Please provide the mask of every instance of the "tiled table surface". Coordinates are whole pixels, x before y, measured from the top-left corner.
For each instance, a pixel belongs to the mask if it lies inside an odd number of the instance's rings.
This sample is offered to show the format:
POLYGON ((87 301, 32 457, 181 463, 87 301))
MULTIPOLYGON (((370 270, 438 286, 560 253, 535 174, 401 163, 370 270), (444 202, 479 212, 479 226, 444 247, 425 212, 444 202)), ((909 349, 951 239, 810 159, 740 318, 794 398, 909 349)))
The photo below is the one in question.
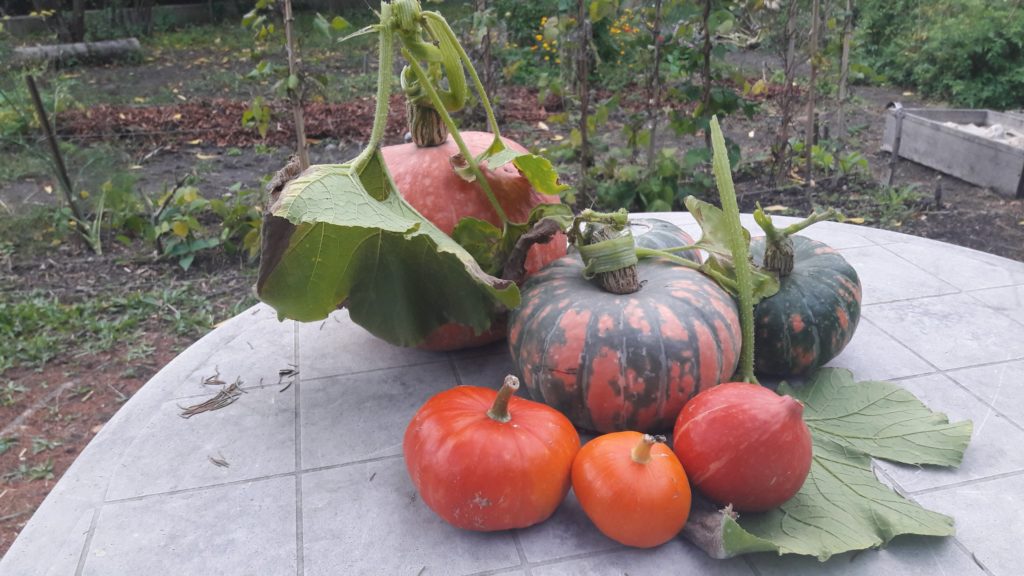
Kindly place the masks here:
MULTIPOLYGON (((349 321, 344 310, 317 324, 278 323, 272 310, 260 305, 220 326, 165 367, 103 428, 44 502, 0 564, 2 576, 67 575, 408 575, 453 574, 566 575, 755 574, 1018 575, 1024 573, 1020 543, 1024 534, 1024 264, 933 241, 862 227, 822 222, 805 233, 835 246, 859 271, 864 288, 863 317, 853 342, 831 365, 851 368, 859 379, 894 379, 952 419, 973 419, 976 430, 962 466, 955 471, 885 464, 876 467, 880 478, 916 502, 956 518, 956 538, 897 537, 885 550, 840 555, 823 564, 813 559, 763 554, 725 561, 712 560, 680 538, 653 550, 629 550, 605 538, 589 523, 571 494, 552 519, 529 529, 487 534, 464 532, 444 524, 422 504, 408 478, 401 457, 401 436, 414 411, 431 395, 460 382, 497 387, 512 367, 503 345, 444 355, 396 348, 373 338, 349 321), (242 379, 247 393, 228 408, 180 419, 180 409, 213 394, 200 380, 219 371, 223 380, 242 379), (279 382, 279 370, 295 366, 299 376, 279 382)), ((698 232, 688 214, 656 215, 698 232)))

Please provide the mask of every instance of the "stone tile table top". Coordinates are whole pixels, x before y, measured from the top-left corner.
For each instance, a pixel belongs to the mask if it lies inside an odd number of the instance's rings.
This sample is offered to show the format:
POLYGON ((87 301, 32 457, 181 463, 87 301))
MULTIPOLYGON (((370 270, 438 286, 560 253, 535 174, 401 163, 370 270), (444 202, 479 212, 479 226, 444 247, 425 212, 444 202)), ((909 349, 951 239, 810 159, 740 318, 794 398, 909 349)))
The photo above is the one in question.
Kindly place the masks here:
MULTIPOLYGON (((400 450, 405 427, 417 408, 434 393, 464 383, 498 387, 504 374, 514 371, 504 344, 454 353, 432 353, 389 346, 351 323, 345 310, 317 323, 278 322, 274 311, 260 304, 212 331, 166 366, 112 418, 64 475, 0 563, 2 576, 233 575, 620 575, 701 574, 705 575, 884 574, 888 576, 940 574, 1010 576, 1022 574, 1020 542, 1024 537, 1024 315, 1024 264, 978 252, 892 232, 825 222, 806 230, 807 235, 833 245, 857 268, 863 284, 862 320, 852 343, 830 365, 852 369, 859 379, 897 380, 935 410, 974 421, 974 437, 960 469, 944 470, 878 463, 880 478, 910 499, 956 518, 957 536, 950 538, 898 537, 884 550, 841 555, 823 564, 809 558, 761 554, 725 561, 712 560, 680 538, 652 550, 630 550, 604 537, 589 523, 572 494, 549 521, 529 529, 482 534, 449 527, 422 504, 406 473, 400 450), (200 382, 218 371, 226 381, 242 380, 242 395, 229 407, 183 419, 181 409, 212 395, 200 382), (295 369, 295 375, 280 377, 281 369, 295 369)), ((695 231, 690 215, 654 214, 695 231)))

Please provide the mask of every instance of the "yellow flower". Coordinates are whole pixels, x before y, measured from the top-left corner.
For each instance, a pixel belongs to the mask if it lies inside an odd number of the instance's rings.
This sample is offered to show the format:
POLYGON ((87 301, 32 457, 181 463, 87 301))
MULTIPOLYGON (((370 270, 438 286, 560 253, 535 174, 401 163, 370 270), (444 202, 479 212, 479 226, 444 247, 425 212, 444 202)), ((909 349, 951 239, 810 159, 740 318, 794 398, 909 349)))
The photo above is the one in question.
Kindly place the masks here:
POLYGON ((535 37, 536 41, 541 42, 539 41, 543 41, 543 35, 541 34, 537 34, 535 37))
POLYGON ((547 42, 544 42, 543 45, 542 45, 545 50, 550 50, 550 46, 549 45, 547 42))
POLYGON ((545 54, 544 59, 545 61, 549 61, 550 60, 550 56, 546 55, 545 54))
POLYGON ((541 25, 545 25, 548 20, 548 17, 544 16, 543 16, 540 21, 541 25))
POLYGON ((556 64, 560 64, 561 63, 560 59, 556 58, 555 62, 556 64))

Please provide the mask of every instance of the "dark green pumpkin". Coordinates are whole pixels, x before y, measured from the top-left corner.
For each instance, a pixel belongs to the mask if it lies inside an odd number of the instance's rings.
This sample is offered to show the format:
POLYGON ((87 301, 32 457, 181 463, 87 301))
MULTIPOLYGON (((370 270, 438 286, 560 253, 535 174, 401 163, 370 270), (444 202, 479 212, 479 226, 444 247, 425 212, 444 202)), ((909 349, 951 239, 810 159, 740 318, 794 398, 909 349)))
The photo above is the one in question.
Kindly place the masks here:
MULTIPOLYGON (((575 252, 550 264, 523 285, 521 306, 510 313, 509 344, 512 358, 532 397, 564 412, 578 428, 600 432, 623 430, 655 432, 670 430, 682 406, 695 394, 730 378, 737 367, 741 343, 738 314, 734 300, 711 279, 696 271, 656 258, 641 260, 637 266, 643 285, 637 293, 622 295, 610 294, 582 277, 583 264, 575 252)), ((692 240, 680 230, 662 238, 634 230, 638 244, 656 248, 692 244, 692 240)))
MULTIPOLYGON (((792 236, 794 252, 794 265, 791 273, 781 278, 779 293, 761 301, 756 307, 754 315, 755 335, 755 369, 760 374, 776 376, 795 376, 809 373, 836 357, 850 341, 859 322, 862 291, 856 271, 837 251, 823 243, 801 236, 792 236)), ((765 243, 764 236, 751 239, 751 253, 757 266, 763 263, 765 243)))
MULTIPOLYGON (((630 230, 638 247, 654 249, 661 249, 694 244, 691 236, 675 225, 663 220, 650 218, 630 219, 630 230)), ((676 253, 682 257, 687 258, 696 262, 701 262, 699 253, 695 251, 676 253)))

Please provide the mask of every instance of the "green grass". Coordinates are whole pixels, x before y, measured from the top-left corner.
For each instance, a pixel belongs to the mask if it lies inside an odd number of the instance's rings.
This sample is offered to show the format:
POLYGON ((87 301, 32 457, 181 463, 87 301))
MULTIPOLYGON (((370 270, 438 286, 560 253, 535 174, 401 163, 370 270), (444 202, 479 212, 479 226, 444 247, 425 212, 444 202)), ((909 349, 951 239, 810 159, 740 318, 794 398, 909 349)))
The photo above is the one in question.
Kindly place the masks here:
MULTIPOLYGON (((161 329, 181 335, 198 336, 214 324, 214 306, 206 297, 183 286, 108 298, 98 298, 72 303, 61 302, 54 296, 35 293, 0 303, 0 373, 12 367, 41 368, 62 351, 73 349, 78 357, 110 349, 119 341, 130 341, 146 326, 147 322, 155 318, 161 329)), ((242 308, 245 303, 241 302, 235 308, 242 308)))

